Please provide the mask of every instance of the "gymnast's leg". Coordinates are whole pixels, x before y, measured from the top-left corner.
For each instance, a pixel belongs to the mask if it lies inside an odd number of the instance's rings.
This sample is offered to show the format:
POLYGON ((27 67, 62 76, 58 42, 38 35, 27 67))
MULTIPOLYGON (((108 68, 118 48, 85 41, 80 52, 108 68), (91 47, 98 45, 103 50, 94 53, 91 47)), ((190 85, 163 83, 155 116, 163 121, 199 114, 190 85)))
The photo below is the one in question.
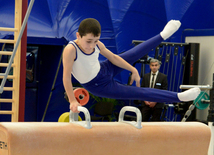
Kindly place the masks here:
MULTIPOLYGON (((172 20, 168 22, 161 33, 155 36, 140 44, 125 52, 118 55, 121 57, 129 63, 132 64, 142 57, 147 54, 153 49, 157 47, 162 41, 167 39, 168 38, 177 31, 181 24, 180 21, 174 20, 172 20)), ((114 75, 115 75, 121 71, 122 71, 122 69, 118 67, 115 67, 114 71, 114 75)))
MULTIPOLYGON (((172 102, 189 101, 193 100, 198 96, 200 92, 200 88, 194 88, 184 92, 180 93, 173 92, 164 90, 147 88, 142 88, 122 85, 116 82, 113 79, 109 78, 110 75, 112 77, 117 74, 121 69, 112 64, 108 61, 106 61, 101 64, 101 68, 102 74, 100 74, 94 79, 88 83, 83 85, 85 88, 93 94, 102 97, 112 98, 119 99, 125 99, 142 100, 158 102, 172 102), (108 74, 104 75, 103 73, 107 73, 108 71, 108 74), (108 68, 109 69, 104 69, 104 68, 108 68)), ((180 25, 180 21, 170 21, 165 27, 163 31, 158 35, 141 44, 126 52, 120 55, 123 58, 129 63, 133 63, 151 50, 152 48, 157 46, 164 39, 166 39, 172 35, 178 29, 180 25)))
POLYGON ((102 97, 120 99, 141 100, 157 102, 173 102, 190 101, 194 100, 199 94, 201 89, 197 88, 193 88, 183 92, 179 93, 171 91, 163 90, 159 89, 149 88, 130 86, 124 85, 117 82, 112 79, 113 80, 108 81, 108 78, 105 76, 103 76, 102 82, 95 82, 93 85, 93 82, 89 84, 89 82, 87 85, 83 85, 88 91, 97 96, 102 97))

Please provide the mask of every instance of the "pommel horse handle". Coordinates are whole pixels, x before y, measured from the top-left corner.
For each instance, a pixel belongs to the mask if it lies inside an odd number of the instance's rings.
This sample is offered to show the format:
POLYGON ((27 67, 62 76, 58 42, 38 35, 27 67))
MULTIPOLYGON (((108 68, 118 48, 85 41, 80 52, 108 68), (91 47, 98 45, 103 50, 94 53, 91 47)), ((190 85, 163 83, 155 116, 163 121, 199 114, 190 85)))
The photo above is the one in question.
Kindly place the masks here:
POLYGON ((75 121, 73 112, 70 110, 69 118, 69 122, 72 123, 74 123, 82 126, 86 128, 87 129, 91 129, 92 128, 90 115, 88 110, 84 107, 78 106, 78 111, 83 112, 85 116, 85 121, 75 121))
POLYGON ((140 110, 138 108, 130 106, 126 106, 122 108, 119 114, 119 120, 118 122, 128 123, 128 124, 132 125, 137 128, 140 129, 142 128, 141 122, 142 120, 142 116, 140 110), (135 112, 137 116, 137 121, 125 121, 123 120, 124 116, 124 115, 126 111, 128 111, 135 112))
POLYGON ((209 85, 180 85, 180 89, 188 89, 192 88, 197 87, 201 89, 211 89, 213 88, 209 85))

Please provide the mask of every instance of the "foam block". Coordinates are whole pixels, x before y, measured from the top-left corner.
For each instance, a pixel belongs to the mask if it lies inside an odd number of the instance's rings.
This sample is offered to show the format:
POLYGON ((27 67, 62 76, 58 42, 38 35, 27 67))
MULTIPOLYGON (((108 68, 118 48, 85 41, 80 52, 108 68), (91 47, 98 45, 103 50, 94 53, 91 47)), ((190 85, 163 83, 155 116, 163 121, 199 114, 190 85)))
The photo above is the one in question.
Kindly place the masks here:
POLYGON ((72 154, 81 155, 140 155, 144 154, 147 155, 167 155, 165 154, 174 155, 207 155, 211 134, 210 129, 207 125, 197 122, 154 122, 142 123, 142 128, 138 129, 131 125, 119 122, 92 122, 92 129, 87 129, 77 124, 70 123, 38 122, 19 122, 15 123, 11 122, 6 123, 0 123, 0 155, 68 155, 72 154))

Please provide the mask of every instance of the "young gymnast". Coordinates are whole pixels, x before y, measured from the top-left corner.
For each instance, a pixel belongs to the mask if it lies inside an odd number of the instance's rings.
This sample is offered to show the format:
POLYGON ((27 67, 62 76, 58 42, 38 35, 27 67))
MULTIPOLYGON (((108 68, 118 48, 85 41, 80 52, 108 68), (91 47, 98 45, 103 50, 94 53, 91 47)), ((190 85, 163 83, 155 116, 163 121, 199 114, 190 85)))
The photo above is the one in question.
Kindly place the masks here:
POLYGON ((198 96, 200 92, 200 88, 193 88, 186 91, 180 93, 164 90, 149 88, 144 88, 140 87, 140 77, 136 68, 131 65, 136 61, 158 46, 162 41, 170 37, 173 33, 177 31, 181 24, 180 21, 174 20, 169 21, 161 33, 148 40, 121 54, 117 55, 108 50, 103 43, 99 41, 101 33, 101 27, 99 22, 95 19, 91 18, 87 18, 80 23, 79 27, 78 32, 76 32, 77 39, 68 43, 63 52, 63 82, 66 93, 67 93, 70 104, 70 109, 74 112, 78 112, 77 107, 79 104, 76 100, 74 96, 72 83, 71 78, 71 74, 80 82, 82 86, 94 95, 102 97, 120 99, 143 100, 157 102, 174 102, 189 101, 193 100, 198 96), (130 85, 136 80, 136 86, 130 86, 121 84, 114 80, 114 76, 121 72, 124 68, 132 73, 131 78, 130 85), (104 61, 100 63, 98 59, 100 53, 101 54, 108 59, 104 61))

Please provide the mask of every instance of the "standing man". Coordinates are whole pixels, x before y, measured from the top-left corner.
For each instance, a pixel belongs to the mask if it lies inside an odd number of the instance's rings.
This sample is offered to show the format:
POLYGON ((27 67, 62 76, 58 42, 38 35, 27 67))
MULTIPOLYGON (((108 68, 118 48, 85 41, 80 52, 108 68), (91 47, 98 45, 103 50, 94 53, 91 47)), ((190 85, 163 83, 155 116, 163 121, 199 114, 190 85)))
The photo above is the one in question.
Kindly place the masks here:
MULTIPOLYGON (((165 74, 159 72, 159 70, 161 63, 159 60, 155 59, 151 59, 150 62, 150 66, 151 72, 144 75, 143 78, 142 82, 141 87, 147 87, 159 89, 167 90, 168 86, 167 77, 165 74)), ((164 105, 164 103, 155 102, 143 101, 142 106, 142 121, 160 121, 161 113, 162 113, 162 109, 164 105)))

